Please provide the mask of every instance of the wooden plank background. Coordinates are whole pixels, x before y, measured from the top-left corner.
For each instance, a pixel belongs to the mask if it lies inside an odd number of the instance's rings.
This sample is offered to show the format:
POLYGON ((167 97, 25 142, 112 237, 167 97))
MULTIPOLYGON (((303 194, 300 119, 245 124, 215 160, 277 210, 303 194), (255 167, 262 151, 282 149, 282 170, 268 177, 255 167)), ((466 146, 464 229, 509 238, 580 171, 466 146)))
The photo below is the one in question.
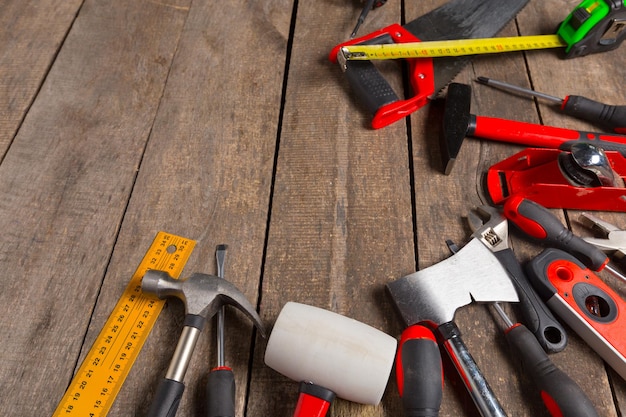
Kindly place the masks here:
MULTIPOLYGON (((74 373, 159 229, 199 241, 184 273, 215 273, 214 246, 228 243, 226 276, 251 300, 269 329, 287 300, 311 304, 360 320, 396 337, 403 327, 384 290, 384 284, 449 257, 445 238, 464 243, 470 234, 464 216, 476 205, 488 203, 480 179, 489 166, 523 149, 513 145, 467 139, 451 175, 443 176, 438 143, 440 108, 430 105, 403 121, 378 131, 369 128, 370 117, 354 99, 340 70, 326 59, 332 47, 348 38, 361 8, 357 1, 306 2, 285 0, 254 2, 238 0, 217 4, 204 1, 0 0, 0 229, 4 231, 0 251, 4 290, 0 294, 0 409, 10 416, 52 415, 74 373)), ((472 113, 587 130, 598 128, 562 115, 551 106, 475 84, 473 80, 483 74, 558 96, 580 94, 614 104, 624 104, 626 71, 623 48, 609 53, 562 61, 554 50, 475 58, 454 80, 473 85, 472 113)), ((236 372, 238 416, 292 416, 299 385, 263 365, 266 343, 242 315, 228 309, 226 361, 236 372)), ((520 372, 486 306, 472 305, 459 310, 456 318, 469 348, 509 416, 549 416, 527 377, 520 372)), ((185 315, 181 302, 168 302, 110 412, 110 416, 145 416, 157 384, 167 368, 185 315)), ((625 413, 626 383, 570 330, 568 349, 551 357, 588 393, 602 417, 625 413)), ((210 324, 200 340, 185 379, 187 387, 178 416, 204 415, 203 393, 208 371, 215 362, 214 326, 210 324)), ((571 0, 533 1, 501 33, 509 36, 549 33, 578 3, 571 0)), ((360 35, 394 23, 410 20, 445 2, 441 0, 391 1, 369 14, 360 35)), ((367 407, 337 398, 330 411, 333 416, 399 416, 402 412, 393 375, 380 405, 367 407)), ((479 415, 447 361, 442 417, 479 415)), ((543 248, 513 236, 517 258, 525 262, 543 248)), ((579 234, 589 233, 576 223, 577 211, 554 211, 579 234)), ((393 62, 386 66, 396 91, 402 91, 401 72, 393 62)), ((602 217, 626 228, 623 213, 600 213, 602 217)), ((624 285, 603 275, 622 295, 624 285)))

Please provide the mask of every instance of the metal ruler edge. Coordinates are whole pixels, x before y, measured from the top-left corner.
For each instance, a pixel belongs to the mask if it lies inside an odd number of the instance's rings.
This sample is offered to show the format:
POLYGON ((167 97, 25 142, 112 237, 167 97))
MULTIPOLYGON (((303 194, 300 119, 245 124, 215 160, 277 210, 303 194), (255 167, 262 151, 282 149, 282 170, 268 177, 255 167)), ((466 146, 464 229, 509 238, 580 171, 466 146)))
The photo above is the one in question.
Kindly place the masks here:
POLYGON ((142 294, 141 280, 147 269, 155 269, 168 272, 174 279, 179 277, 197 241, 160 231, 155 238, 132 277, 72 380, 52 417, 69 416, 94 417, 105 416, 111 407, 164 305, 166 301, 142 294))
POLYGON ((523 36, 469 39, 434 41, 380 44, 372 45, 360 44, 346 45, 341 48, 339 53, 347 60, 381 60, 415 58, 431 58, 449 56, 455 56, 474 55, 554 48, 569 46, 557 35, 537 35, 533 36, 523 36))

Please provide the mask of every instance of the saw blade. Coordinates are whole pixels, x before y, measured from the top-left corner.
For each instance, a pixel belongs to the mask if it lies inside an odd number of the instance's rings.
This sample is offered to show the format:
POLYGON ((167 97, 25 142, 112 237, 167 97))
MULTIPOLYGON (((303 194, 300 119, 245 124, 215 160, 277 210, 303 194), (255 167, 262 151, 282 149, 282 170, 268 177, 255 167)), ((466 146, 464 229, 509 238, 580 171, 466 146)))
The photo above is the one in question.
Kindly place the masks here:
MULTIPOLYGON (((505 27, 522 10, 529 0, 453 0, 404 25, 404 28, 423 41, 464 39, 493 37, 505 27)), ((433 60, 435 79, 435 95, 444 89, 472 59, 469 57, 442 57, 433 60)))

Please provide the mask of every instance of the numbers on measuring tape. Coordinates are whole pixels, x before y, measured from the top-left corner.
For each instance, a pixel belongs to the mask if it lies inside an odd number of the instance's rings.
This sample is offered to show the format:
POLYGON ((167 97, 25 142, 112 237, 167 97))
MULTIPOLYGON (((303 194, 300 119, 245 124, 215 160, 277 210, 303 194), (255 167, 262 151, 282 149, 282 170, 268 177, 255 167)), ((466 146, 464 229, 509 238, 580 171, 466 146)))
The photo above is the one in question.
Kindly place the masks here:
POLYGON ((164 301, 143 294, 141 290, 141 280, 147 269, 155 269, 165 271, 175 278, 179 277, 195 245, 195 241, 166 233, 159 232, 117 303, 100 333, 96 339, 60 403, 53 417, 72 415, 97 417, 106 415, 131 368, 164 305, 164 301))

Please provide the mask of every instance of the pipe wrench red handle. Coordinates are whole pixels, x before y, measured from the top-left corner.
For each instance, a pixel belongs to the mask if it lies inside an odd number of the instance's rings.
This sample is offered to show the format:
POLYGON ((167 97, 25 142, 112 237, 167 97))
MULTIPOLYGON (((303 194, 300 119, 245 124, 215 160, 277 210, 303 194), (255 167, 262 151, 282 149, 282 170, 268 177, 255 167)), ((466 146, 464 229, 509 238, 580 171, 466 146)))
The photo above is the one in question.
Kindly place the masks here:
POLYGON ((560 249, 550 248, 545 250, 528 264, 528 275, 539 294, 545 299, 547 305, 591 346, 621 377, 626 379, 626 341, 623 336, 626 331, 626 302, 596 275, 576 258, 560 249))
POLYGON ((350 61, 344 59, 341 50, 343 46, 358 44, 378 44, 419 42, 420 40, 408 31, 398 24, 394 24, 364 36, 341 44, 334 47, 329 55, 330 62, 339 63, 347 78, 352 89, 359 99, 373 116, 372 127, 376 129, 387 126, 407 116, 425 105, 433 94, 435 89, 432 58, 408 59, 410 79, 414 96, 405 100, 400 99, 384 77, 371 61, 350 61))

